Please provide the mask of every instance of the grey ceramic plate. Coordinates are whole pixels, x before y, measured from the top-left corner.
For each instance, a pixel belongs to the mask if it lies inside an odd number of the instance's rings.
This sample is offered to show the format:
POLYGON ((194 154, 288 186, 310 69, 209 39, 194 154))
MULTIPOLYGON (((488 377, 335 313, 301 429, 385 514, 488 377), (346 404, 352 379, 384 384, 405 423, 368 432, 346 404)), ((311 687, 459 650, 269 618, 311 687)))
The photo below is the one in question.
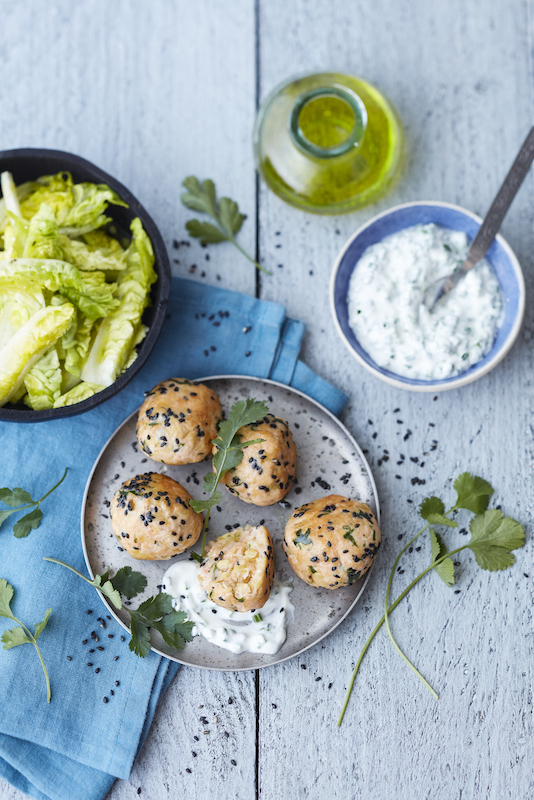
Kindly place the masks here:
MULTIPOLYGON (((298 391, 272 381, 239 376, 217 376, 200 380, 217 391, 224 409, 228 411, 236 400, 252 397, 265 400, 272 412, 288 421, 298 451, 297 480, 283 502, 272 506, 258 507, 243 503, 224 489, 220 513, 215 507, 210 516, 209 539, 227 532, 225 526, 237 523, 259 525, 263 520, 274 540, 276 573, 281 579, 292 583, 291 600, 295 607, 295 616, 289 627, 286 641, 277 654, 271 656, 248 653, 235 655, 210 643, 199 635, 181 651, 167 646, 157 632, 152 631, 152 644, 155 651, 180 663, 202 668, 233 671, 266 667, 293 657, 314 645, 331 632, 350 612, 363 592, 369 573, 353 585, 336 590, 314 589, 303 582, 293 573, 281 548, 281 542, 286 521, 295 508, 313 499, 335 493, 356 498, 368 504, 378 517, 379 511, 375 484, 368 465, 358 445, 340 422, 325 408, 298 391)), ((135 560, 121 548, 112 532, 106 504, 124 481, 139 473, 162 470, 163 465, 148 458, 138 449, 135 432, 137 412, 129 416, 107 442, 96 461, 86 487, 82 509, 82 539, 87 566, 92 577, 108 568, 115 571, 126 564, 143 573, 149 581, 145 593, 135 598, 135 605, 159 591, 164 573, 173 561, 189 558, 187 552, 169 561, 156 562, 135 560)), ((211 467, 211 461, 200 464, 166 468, 168 475, 183 484, 196 499, 202 498, 202 477, 211 467)), ((102 598, 110 613, 127 629, 128 615, 123 611, 118 612, 102 598)))

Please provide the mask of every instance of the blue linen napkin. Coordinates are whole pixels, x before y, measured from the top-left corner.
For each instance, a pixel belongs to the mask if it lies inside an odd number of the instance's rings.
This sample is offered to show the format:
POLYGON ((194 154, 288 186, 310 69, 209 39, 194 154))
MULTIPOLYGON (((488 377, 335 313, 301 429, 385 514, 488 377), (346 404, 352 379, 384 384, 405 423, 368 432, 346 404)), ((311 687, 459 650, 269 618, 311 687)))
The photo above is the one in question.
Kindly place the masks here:
MULTIPOLYGON (((282 305, 258 300, 238 293, 174 277, 166 322, 151 357, 135 379, 117 396, 86 414, 46 423, 0 423, 0 486, 21 487, 40 498, 69 468, 65 481, 43 504, 44 516, 41 526, 24 539, 14 539, 9 519, 0 530, 0 576, 16 589, 11 606, 13 614, 32 629, 50 606, 54 610, 39 643, 50 677, 53 701, 47 705, 44 676, 33 646, 0 650, 0 775, 23 792, 39 800, 98 800, 106 795, 116 777, 127 778, 152 721, 157 704, 180 666, 152 652, 143 660, 128 651, 128 637, 107 612, 94 590, 65 568, 42 561, 44 555, 59 558, 86 574, 80 535, 80 509, 86 481, 100 449, 122 420, 142 402, 144 392, 160 381, 174 375, 192 378, 221 374, 239 374, 271 378, 300 389, 339 415, 348 398, 297 360, 305 325, 287 318, 282 305), (100 652, 90 633, 94 631, 99 640, 100 652), (104 618, 105 629, 96 617, 104 618)), ((15 624, 0 617, 0 633, 15 624)))

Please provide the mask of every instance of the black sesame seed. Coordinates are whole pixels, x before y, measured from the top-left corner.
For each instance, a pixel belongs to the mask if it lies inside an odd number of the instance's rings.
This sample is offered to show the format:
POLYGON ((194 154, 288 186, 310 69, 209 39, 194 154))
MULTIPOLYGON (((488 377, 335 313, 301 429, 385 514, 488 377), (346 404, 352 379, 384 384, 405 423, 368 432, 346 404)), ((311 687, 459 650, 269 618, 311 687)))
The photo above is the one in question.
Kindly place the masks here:
POLYGON ((104 703, 108 703, 108 698, 106 697, 104 697, 103 700, 104 703))
POLYGON ((232 758, 230 763, 234 766, 237 766, 237 762, 233 759, 232 758))
POLYGON ((72 660, 72 657, 71 656, 67 656, 67 660, 70 661, 72 660))

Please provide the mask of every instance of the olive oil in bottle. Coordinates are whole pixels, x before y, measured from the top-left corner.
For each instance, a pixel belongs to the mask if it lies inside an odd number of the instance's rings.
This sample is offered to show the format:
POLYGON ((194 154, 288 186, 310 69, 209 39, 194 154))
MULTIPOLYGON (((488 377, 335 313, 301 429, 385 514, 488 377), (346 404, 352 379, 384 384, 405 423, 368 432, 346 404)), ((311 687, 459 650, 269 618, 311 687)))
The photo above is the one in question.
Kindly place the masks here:
POLYGON ((336 73, 322 73, 304 76, 278 87, 269 95, 259 110, 254 131, 254 146, 257 168, 269 187, 284 200, 306 211, 322 214, 336 214, 348 212, 373 202, 388 189, 399 169, 403 146, 402 127, 395 111, 389 102, 376 88, 358 78, 336 73))

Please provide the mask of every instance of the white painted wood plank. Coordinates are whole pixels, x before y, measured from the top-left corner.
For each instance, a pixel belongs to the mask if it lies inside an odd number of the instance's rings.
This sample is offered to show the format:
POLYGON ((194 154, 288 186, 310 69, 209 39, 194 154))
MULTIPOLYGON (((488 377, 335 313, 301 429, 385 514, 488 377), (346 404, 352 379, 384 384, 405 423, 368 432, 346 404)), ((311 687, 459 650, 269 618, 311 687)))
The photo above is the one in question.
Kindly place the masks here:
MULTIPOLYGON (((15 4, 0 0, 2 43, 0 50, 0 142, 3 149, 26 146, 65 149, 86 157, 126 184, 154 217, 172 254, 174 273, 254 294, 254 269, 227 244, 204 250, 195 243, 174 251, 171 241, 188 239, 183 223, 192 215, 179 203, 180 183, 187 174, 213 178, 221 192, 237 199, 249 218, 240 235, 240 242, 254 253, 255 182, 250 141, 255 105, 254 9, 248 0, 235 0, 230 5, 211 0, 196 3, 155 0, 151 3, 95 0, 73 4, 67 0, 55 0, 44 9, 38 0, 28 0, 15 4), (194 276, 188 269, 196 263, 194 276)), ((184 669, 177 676, 156 715, 155 721, 130 782, 118 781, 110 792, 111 799, 138 796, 131 786, 141 787, 145 797, 216 797, 220 800, 250 800, 254 795, 255 746, 254 673, 226 674, 184 669), (204 735, 200 716, 208 718, 210 734, 204 735)), ((24 796, 0 780, 0 797, 18 800, 24 796)))
MULTIPOLYGON (((170 250, 173 240, 189 240, 183 223, 194 214, 180 205, 181 181, 190 174, 214 179, 220 192, 235 198, 250 217, 239 237, 242 245, 254 251, 255 184, 251 144, 255 96, 254 57, 254 12, 248 0, 237 0, 229 5, 213 0, 198 2, 158 0, 148 3, 119 0, 111 4, 101 0, 73 4, 67 0, 55 0, 44 9, 38 0, 28 0, 15 4, 3 0, 0 4, 3 46, 0 50, 1 88, 0 141, 2 149, 30 146, 67 150, 86 157, 127 185, 154 217, 170 250)), ((255 281, 254 270, 230 245, 222 244, 205 251, 195 243, 172 254, 176 274, 189 276, 189 269, 196 263, 195 278, 254 294, 255 281)))
MULTIPOLYGON (((267 262, 283 263, 272 280, 262 278, 262 297, 285 302, 291 313, 308 323, 304 352, 307 363, 352 396, 344 419, 370 457, 383 506, 384 546, 367 592, 355 613, 326 641, 300 659, 260 673, 259 787, 262 797, 344 798, 432 800, 525 797, 532 795, 532 777, 527 755, 532 745, 532 543, 517 553, 517 565, 507 574, 483 574, 469 556, 461 555, 457 596, 434 575, 428 576, 393 617, 393 628, 403 646, 442 696, 437 704, 396 655, 381 632, 364 661, 344 727, 334 728, 351 669, 370 630, 381 615, 387 573, 401 544, 396 537, 417 531, 417 504, 427 492, 453 498, 448 481, 467 468, 492 481, 505 510, 528 525, 533 518, 532 494, 529 490, 533 442, 531 422, 532 312, 529 308, 523 333, 510 355, 493 373, 461 391, 442 393, 438 398, 401 392, 368 376, 344 349, 335 332, 326 298, 331 268, 340 246, 359 225, 388 206, 413 199, 449 200, 484 214, 532 122, 531 27, 527 3, 493 0, 481 6, 472 1, 430 5, 423 2, 325 3, 272 1, 261 3, 260 30, 261 95, 291 74, 331 67, 361 75, 379 86, 395 104, 405 124, 409 156, 403 183, 375 206, 341 218, 315 218, 286 206, 263 186, 260 195, 260 251, 267 262), (412 476, 427 480, 424 486, 411 486, 412 476), (390 461, 378 463, 386 448, 390 461), (421 469, 409 457, 426 462, 421 469), (396 465, 402 452, 407 463, 396 465)), ((524 266, 531 293, 533 180, 529 175, 502 229, 524 266)), ((407 558, 406 572, 395 579, 396 592, 428 564, 429 544, 407 558)), ((450 543, 464 539, 454 532, 445 536, 450 543)))

